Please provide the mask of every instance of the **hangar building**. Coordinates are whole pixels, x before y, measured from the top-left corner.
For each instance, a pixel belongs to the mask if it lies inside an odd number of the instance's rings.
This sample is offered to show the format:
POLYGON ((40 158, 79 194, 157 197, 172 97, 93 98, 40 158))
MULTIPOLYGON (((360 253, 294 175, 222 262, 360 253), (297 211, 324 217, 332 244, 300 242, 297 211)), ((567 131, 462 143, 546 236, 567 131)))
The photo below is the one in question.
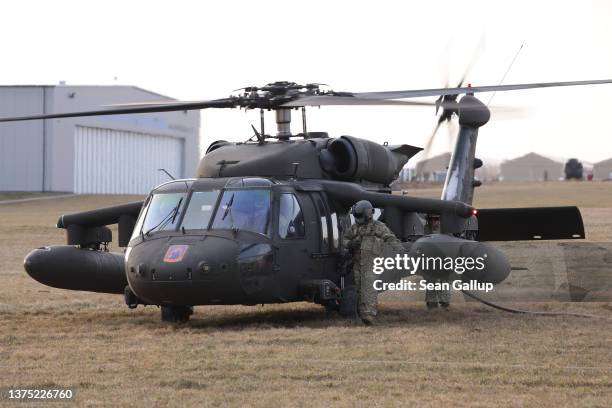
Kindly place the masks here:
MULTIPOLYGON (((156 185, 168 180, 168 176, 156 169, 164 168, 177 178, 191 177, 194 173, 199 159, 199 143, 200 111, 180 111, 143 114, 54 119, 0 123, 0 191, 57 191, 81 194, 145 194, 156 185)), ((170 101, 174 99, 132 86, 0 86, 0 117, 57 113, 100 109, 103 105, 152 101, 170 101)))
POLYGON ((500 166, 500 173, 502 181, 551 181, 560 180, 564 175, 564 163, 556 161, 535 153, 529 153, 523 156, 502 162, 500 166))
POLYGON ((598 162, 593 165, 593 173, 594 179, 599 180, 612 180, 612 158, 598 162))
POLYGON ((448 167, 451 156, 451 153, 447 152, 427 159, 422 160, 417 163, 415 172, 417 181, 422 182, 443 183, 445 180, 448 167))

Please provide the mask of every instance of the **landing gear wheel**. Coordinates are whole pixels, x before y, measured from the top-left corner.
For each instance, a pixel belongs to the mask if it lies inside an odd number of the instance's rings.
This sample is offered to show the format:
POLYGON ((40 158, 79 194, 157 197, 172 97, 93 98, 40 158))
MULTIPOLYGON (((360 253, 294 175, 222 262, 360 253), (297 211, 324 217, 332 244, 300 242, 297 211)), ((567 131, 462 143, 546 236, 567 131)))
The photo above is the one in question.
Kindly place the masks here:
POLYGON ((170 322, 183 323, 187 322, 193 313, 193 307, 189 306, 161 306, 161 320, 166 322, 170 322))
POLYGON ((357 319, 358 317, 357 305, 358 301, 358 296, 356 287, 353 285, 347 286, 343 289, 342 294, 340 301, 340 305, 339 312, 341 316, 352 319, 357 319))
POLYGON ((328 300, 322 304, 325 309, 325 316, 327 317, 331 317, 337 312, 340 310, 340 304, 339 300, 335 299, 331 300, 328 300))

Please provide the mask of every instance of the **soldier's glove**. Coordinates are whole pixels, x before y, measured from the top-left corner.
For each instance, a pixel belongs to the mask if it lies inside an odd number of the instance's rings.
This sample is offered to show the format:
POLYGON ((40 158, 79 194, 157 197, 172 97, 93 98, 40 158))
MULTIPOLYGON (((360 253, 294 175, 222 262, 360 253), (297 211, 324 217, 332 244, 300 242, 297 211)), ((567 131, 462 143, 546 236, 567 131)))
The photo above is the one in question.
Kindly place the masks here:
POLYGON ((354 239, 349 242, 348 248, 353 251, 359 249, 361 244, 361 241, 356 239, 354 239))

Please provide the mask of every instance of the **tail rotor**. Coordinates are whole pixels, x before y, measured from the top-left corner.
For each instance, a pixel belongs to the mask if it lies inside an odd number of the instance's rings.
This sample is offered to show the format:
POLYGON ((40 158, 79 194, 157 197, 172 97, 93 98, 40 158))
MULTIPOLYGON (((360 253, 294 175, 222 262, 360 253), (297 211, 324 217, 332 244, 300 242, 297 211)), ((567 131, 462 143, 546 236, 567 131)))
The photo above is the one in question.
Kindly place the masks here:
MULTIPOLYGON (((448 150, 451 151, 453 147, 453 143, 457 135, 458 130, 456 124, 453 120, 459 113, 458 94, 453 94, 449 95, 441 95, 435 102, 435 112, 436 116, 440 112, 435 126, 425 145, 423 152, 421 161, 423 165, 420 172, 425 172, 427 167, 427 163, 431 156, 431 150, 439 130, 445 123, 448 133, 448 150)), ((459 88, 463 86, 476 63, 484 51, 485 43, 484 34, 480 39, 456 87, 459 88)), ((447 62, 444 72, 445 77, 445 88, 450 87, 450 78, 449 69, 450 63, 447 62)), ((445 53, 450 54, 450 45, 445 53)))

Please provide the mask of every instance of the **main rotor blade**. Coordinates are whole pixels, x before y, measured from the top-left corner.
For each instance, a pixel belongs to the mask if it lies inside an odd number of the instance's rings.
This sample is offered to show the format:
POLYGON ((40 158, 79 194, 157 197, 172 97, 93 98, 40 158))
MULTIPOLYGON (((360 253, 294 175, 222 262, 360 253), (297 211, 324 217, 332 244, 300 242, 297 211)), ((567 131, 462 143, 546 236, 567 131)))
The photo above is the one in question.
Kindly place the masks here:
POLYGON ((0 118, 0 122, 6 122, 45 119, 78 117, 93 116, 98 116, 126 114, 162 112, 179 111, 212 108, 230 108, 235 106, 235 100, 231 98, 204 101, 184 102, 179 102, 175 101, 164 103, 151 104, 142 103, 135 106, 128 106, 109 109, 75 112, 57 113, 53 114, 12 117, 8 117, 0 118))
MULTIPOLYGON (((422 151, 422 158, 419 162, 425 162, 425 167, 426 163, 425 161, 429 159, 430 154, 432 146, 433 146, 433 142, 438 131, 444 121, 438 121, 433 131, 428 139, 424 149, 422 151)), ((424 170, 424 166, 422 170, 424 170)))
POLYGON ((476 48, 475 48, 470 60, 459 82, 458 83, 457 87, 462 87, 471 71, 476 64, 477 61, 480 57, 484 51, 485 43, 485 36, 483 32, 482 34, 476 48))
POLYGON ((361 98, 382 99, 396 99, 433 96, 449 95, 473 93, 517 90, 537 88, 590 85, 601 84, 608 84, 612 83, 612 79, 606 79, 602 80, 592 80, 578 81, 558 82, 538 83, 488 86, 464 87, 414 90, 373 92, 354 93, 355 97, 361 98))
POLYGON ((361 98, 348 95, 346 96, 322 95, 316 95, 299 98, 281 105, 283 107, 319 106, 326 106, 361 105, 399 105, 422 106, 435 106, 435 102, 417 101, 402 101, 382 99, 366 98, 361 98))
POLYGON ((124 103, 112 104, 102 105, 102 107, 107 108, 133 107, 137 107, 141 106, 143 107, 147 106, 162 105, 175 106, 173 105, 192 103, 207 102, 205 101, 161 101, 156 101, 134 102, 128 103, 124 103))

